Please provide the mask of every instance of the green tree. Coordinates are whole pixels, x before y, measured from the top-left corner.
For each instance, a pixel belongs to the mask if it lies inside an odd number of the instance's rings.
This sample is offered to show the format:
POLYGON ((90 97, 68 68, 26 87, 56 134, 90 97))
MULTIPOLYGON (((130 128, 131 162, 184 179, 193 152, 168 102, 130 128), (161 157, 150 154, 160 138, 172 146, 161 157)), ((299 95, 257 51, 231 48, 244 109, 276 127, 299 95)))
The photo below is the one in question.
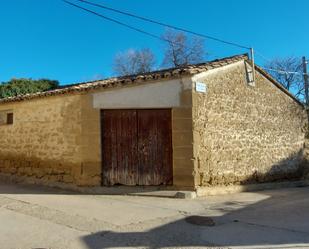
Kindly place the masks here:
POLYGON ((29 79, 13 79, 7 82, 2 82, 0 85, 0 98, 14 97, 14 96, 27 94, 41 92, 51 90, 56 88, 59 87, 59 82, 55 80, 41 79, 37 80, 29 79))

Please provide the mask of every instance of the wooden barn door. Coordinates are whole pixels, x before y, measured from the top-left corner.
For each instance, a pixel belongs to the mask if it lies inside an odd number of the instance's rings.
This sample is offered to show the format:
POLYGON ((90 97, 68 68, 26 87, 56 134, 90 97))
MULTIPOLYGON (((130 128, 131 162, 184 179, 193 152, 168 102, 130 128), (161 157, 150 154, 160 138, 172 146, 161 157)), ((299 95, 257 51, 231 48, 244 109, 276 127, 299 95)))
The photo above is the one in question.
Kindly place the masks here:
POLYGON ((102 133, 102 149, 103 171, 103 185, 109 186, 118 184, 127 185, 151 185, 172 184, 172 148, 171 125, 171 111, 165 110, 103 110, 101 115, 102 133))
POLYGON ((138 185, 166 185, 172 183, 172 167, 171 122, 171 117, 170 110, 138 110, 138 140, 139 170, 138 185))
POLYGON ((137 133, 137 114, 135 110, 106 110, 101 113, 102 121, 102 142, 103 148, 102 152, 103 166, 103 185, 113 185, 117 184, 130 185, 135 185, 138 180, 138 176, 137 133))

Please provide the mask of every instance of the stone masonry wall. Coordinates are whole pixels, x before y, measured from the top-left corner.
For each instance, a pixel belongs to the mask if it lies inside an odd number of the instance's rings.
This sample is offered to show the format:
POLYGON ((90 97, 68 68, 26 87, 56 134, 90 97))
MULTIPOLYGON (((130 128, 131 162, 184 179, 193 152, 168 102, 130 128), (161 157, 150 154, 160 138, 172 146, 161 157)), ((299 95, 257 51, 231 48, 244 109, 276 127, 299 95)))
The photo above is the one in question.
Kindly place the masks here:
POLYGON ((0 110, 12 110, 14 114, 14 125, 0 125, 0 173, 30 177, 34 179, 38 179, 42 182, 51 182, 72 183, 80 185, 96 185, 97 181, 88 181, 83 178, 83 171, 82 167, 91 167, 90 164, 83 165, 84 148, 80 145, 83 141, 81 116, 82 118, 84 108, 82 108, 83 99, 88 97, 84 95, 66 95, 68 96, 50 97, 17 103, 0 104, 0 110))
MULTIPOLYGON (((173 151, 173 186, 191 189, 195 188, 194 187, 194 178, 193 173, 194 165, 192 160, 193 156, 193 144, 192 121, 192 107, 185 107, 172 108, 172 129, 173 151)), ((183 93, 183 95, 187 95, 187 101, 191 103, 191 90, 183 93)))
POLYGON ((101 185, 102 164, 101 159, 101 144, 100 109, 93 108, 93 97, 91 94, 81 95, 81 127, 82 127, 80 143, 81 143, 81 158, 82 162, 80 165, 79 172, 75 174, 76 183, 81 186, 97 186, 101 185))
MULTIPOLYGON (((24 177, 28 180, 37 180, 40 184, 51 183, 62 183, 83 186, 99 186, 101 182, 102 169, 101 146, 100 110, 105 106, 94 108, 94 94, 102 91, 95 90, 84 94, 76 94, 47 97, 19 102, 0 104, 0 111, 11 110, 14 114, 14 125, 0 125, 0 174, 10 175, 14 178, 19 177, 24 177)), ((192 120, 192 84, 191 77, 177 80, 181 87, 179 94, 179 103, 176 107, 166 106, 172 110, 173 169, 173 184, 177 187, 194 188, 193 163, 192 157, 193 145, 192 120)))
POLYGON ((247 80, 245 62, 240 62, 220 69, 220 73, 215 70, 206 73, 203 78, 198 80, 207 83, 207 93, 198 93, 193 90, 193 132, 194 148, 195 182, 196 186, 206 186, 253 183, 289 179, 298 179, 302 174, 303 168, 302 164, 303 156, 305 129, 307 125, 307 120, 304 108, 263 76, 257 72, 255 86, 248 85, 247 80))

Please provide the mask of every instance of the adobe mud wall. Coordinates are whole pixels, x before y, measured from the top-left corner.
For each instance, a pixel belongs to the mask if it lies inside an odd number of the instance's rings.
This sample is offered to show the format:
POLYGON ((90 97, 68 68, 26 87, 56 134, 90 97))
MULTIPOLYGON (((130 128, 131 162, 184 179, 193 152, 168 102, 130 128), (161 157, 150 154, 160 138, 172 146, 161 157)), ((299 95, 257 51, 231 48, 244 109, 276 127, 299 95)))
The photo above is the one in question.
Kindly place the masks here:
MULTIPOLYGON (((50 182, 73 183, 79 185, 98 185, 99 182, 97 178, 92 178, 98 174, 92 174, 91 182, 88 176, 89 174, 88 169, 83 169, 83 167, 91 167, 87 160, 85 164, 85 149, 82 145, 86 136, 88 136, 87 131, 82 132, 82 118, 84 114, 83 102, 88 100, 86 95, 66 95, 68 96, 50 97, 28 101, 4 104, 1 104, 0 110, 12 110, 14 117, 14 121, 12 125, 0 125, 0 173, 17 176, 30 177, 36 179, 40 179, 41 182, 50 182), (87 170, 87 174, 82 172, 87 170)), ((90 142, 95 145, 95 139, 90 142)), ((90 117, 92 112, 88 112, 90 117)))
POLYGON ((207 90, 206 94, 193 91, 193 130, 194 148, 195 180, 196 186, 206 186, 253 183, 258 182, 267 182, 288 179, 298 179, 303 175, 304 141, 307 124, 307 119, 304 108, 283 92, 276 86, 258 72, 256 76, 255 86, 248 85, 245 63, 240 62, 220 69, 220 72, 210 71, 197 81, 206 82, 207 90))

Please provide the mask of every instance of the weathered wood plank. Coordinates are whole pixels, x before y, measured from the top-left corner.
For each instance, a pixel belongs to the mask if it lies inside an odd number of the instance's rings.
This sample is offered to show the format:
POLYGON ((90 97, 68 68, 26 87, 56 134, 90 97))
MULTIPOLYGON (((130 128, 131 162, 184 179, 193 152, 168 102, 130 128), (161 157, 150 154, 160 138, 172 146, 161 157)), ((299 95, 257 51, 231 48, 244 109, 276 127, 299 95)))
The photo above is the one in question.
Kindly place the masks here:
POLYGON ((171 125, 171 114, 170 110, 138 110, 138 129, 139 165, 139 185, 161 185, 172 184, 172 148, 171 125))
POLYGON ((172 159, 171 114, 171 110, 104 110, 101 115, 102 131, 102 149, 103 171, 103 184, 108 186, 117 184, 128 185, 151 185, 172 184, 172 159))

